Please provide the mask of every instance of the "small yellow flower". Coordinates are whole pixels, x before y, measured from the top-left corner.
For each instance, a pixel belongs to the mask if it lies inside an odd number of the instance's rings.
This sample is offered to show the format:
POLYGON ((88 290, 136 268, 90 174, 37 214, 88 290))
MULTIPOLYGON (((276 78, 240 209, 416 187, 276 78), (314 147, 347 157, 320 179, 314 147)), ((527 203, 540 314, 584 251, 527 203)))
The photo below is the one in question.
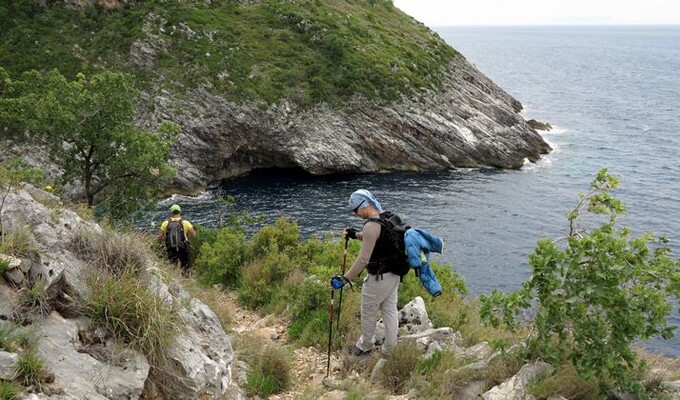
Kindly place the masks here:
POLYGON ((46 185, 45 188, 45 190, 50 191, 54 190, 52 189, 54 188, 50 185, 46 185))

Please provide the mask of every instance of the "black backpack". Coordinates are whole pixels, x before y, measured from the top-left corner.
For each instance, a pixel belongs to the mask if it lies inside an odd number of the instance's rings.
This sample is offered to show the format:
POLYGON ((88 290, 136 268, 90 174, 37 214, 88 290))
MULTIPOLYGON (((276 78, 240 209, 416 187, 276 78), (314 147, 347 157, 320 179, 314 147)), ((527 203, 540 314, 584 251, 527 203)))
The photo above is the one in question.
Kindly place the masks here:
POLYGON ((186 250, 187 246, 187 241, 184 233, 184 229, 182 219, 176 220, 170 219, 166 228, 165 235, 165 240, 166 248, 170 249, 179 250, 186 250))
POLYGON ((391 272, 403 278, 409 271, 410 267, 405 249, 404 238, 404 232, 411 227, 404 223, 398 215, 389 211, 385 211, 379 215, 379 219, 371 219, 371 221, 378 222, 381 226, 381 231, 370 261, 367 267, 370 274, 378 275, 387 272, 391 272))

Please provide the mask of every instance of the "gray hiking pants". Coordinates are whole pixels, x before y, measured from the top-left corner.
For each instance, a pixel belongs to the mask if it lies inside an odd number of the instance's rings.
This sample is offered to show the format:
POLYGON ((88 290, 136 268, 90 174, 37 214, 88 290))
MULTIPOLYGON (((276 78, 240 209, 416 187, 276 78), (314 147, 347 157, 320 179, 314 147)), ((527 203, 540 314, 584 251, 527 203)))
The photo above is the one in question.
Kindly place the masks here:
POLYGON ((377 322, 377 312, 380 308, 382 318, 385 325, 385 340, 381 348, 381 354, 387 354, 397 344, 398 324, 397 295, 400 279, 398 275, 391 273, 384 273, 382 276, 378 275, 376 280, 376 275, 367 274, 363 282, 361 304, 361 323, 362 333, 356 344, 358 348, 364 351, 368 351, 373 350, 375 340, 374 335, 377 322))

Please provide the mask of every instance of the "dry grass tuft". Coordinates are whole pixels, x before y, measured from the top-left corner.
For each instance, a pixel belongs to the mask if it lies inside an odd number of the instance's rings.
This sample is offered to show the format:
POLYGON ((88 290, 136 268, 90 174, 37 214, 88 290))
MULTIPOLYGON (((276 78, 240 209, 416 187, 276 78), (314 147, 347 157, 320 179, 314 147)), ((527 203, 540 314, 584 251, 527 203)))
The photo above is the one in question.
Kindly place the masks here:
POLYGON ((249 367, 247 382, 245 389, 246 393, 249 397, 257 396, 266 398, 274 394, 279 393, 290 389, 292 382, 291 362, 292 357, 288 349, 276 344, 266 344, 263 339, 252 336, 247 337, 243 336, 235 340, 234 347, 237 353, 241 358, 249 367))
POLYGON ((545 398, 559 395, 569 399, 590 400, 598 400, 602 398, 597 382, 585 380, 579 377, 577 373, 571 364, 568 363, 559 367, 553 375, 532 385, 530 393, 537 398, 545 398))
POLYGON ((127 344, 144 354, 149 360, 152 366, 160 365, 166 351, 170 346, 175 336, 179 331, 179 317, 176 309, 166 304, 161 297, 133 272, 123 272, 118 275, 114 275, 105 271, 100 271, 88 277, 86 281, 89 292, 79 308, 81 314, 90 318, 95 324, 105 327, 119 342, 127 344))
POLYGON ((421 354, 414 341, 401 341, 393 349, 382 370, 381 379, 382 384, 390 391, 398 394, 403 392, 416 369, 420 359, 421 354))
POLYGON ((107 229, 100 233, 93 231, 81 229, 76 232, 70 246, 72 251, 81 258, 87 261, 100 270, 107 271, 117 275, 127 271, 138 273, 149 263, 150 236, 135 232, 120 233, 107 229))

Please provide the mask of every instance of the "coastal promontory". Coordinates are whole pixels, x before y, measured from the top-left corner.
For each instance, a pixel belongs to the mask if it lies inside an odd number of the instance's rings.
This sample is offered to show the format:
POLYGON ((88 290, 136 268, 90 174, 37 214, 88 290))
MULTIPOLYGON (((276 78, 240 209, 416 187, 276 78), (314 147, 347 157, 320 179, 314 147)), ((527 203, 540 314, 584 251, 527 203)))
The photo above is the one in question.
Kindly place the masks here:
POLYGON ((520 114, 523 105, 495 84, 432 31, 399 10, 389 0, 317 1, 298 0, 236 1, 23 1, 1 6, 0 12, 4 40, 0 44, 0 65, 16 76, 27 70, 58 70, 67 77, 113 70, 133 75, 141 92, 137 115, 138 126, 153 129, 164 119, 178 124, 182 130, 169 159, 178 172, 173 186, 183 191, 198 192, 213 183, 263 168, 296 168, 315 174, 434 170, 482 166, 519 169, 526 161, 536 161, 551 148, 520 114))

